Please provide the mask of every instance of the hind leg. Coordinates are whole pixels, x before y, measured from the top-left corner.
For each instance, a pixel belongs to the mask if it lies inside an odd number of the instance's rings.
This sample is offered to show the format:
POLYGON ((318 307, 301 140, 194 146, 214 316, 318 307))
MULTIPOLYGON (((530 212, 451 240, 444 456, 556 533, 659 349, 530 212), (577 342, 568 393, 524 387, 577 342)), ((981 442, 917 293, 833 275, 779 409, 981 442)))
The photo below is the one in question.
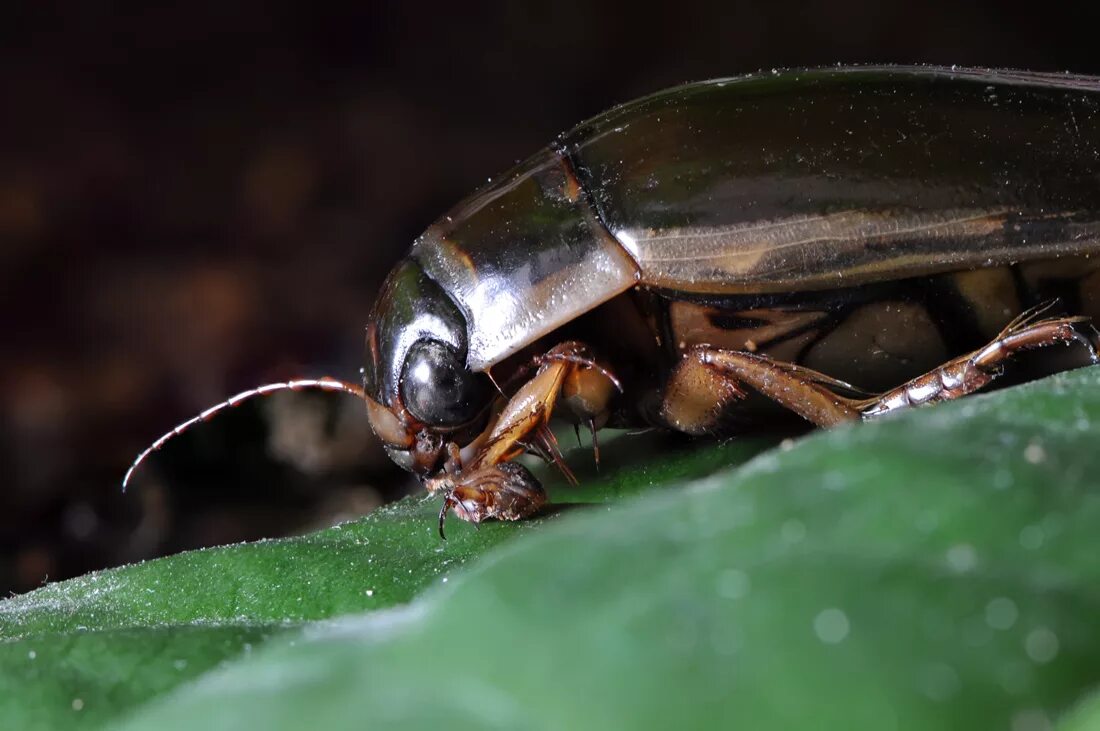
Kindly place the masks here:
POLYGON ((869 397, 860 397, 853 386, 810 369, 751 353, 698 346, 688 351, 675 370, 666 388, 662 404, 662 416, 669 426, 686 433, 703 434, 717 426, 726 407, 746 394, 749 387, 818 426, 825 426, 877 416, 904 408, 953 399, 973 392, 988 384, 1001 374, 1004 364, 1020 352, 1057 345, 1079 344, 1086 348, 1092 363, 1100 362, 1094 340, 1082 330, 1087 318, 1073 317, 1036 318, 1045 308, 1025 313, 1011 323, 993 340, 982 348, 952 360, 890 391, 869 397))
POLYGON ((681 432, 692 434, 708 433, 718 426, 724 413, 730 404, 745 397, 747 388, 754 390, 818 426, 827 426, 860 419, 859 401, 840 392, 858 392, 854 387, 809 369, 753 353, 697 346, 687 352, 675 369, 664 391, 660 415, 667 425, 681 432))
POLYGON ((1093 365, 1099 362, 1094 338, 1082 331, 1087 318, 1077 317, 1058 317, 1039 320, 1034 318, 1042 310, 1024 314, 1011 323, 992 341, 984 347, 956 359, 860 405, 864 418, 876 416, 909 407, 949 400, 972 393, 990 383, 1002 373, 1004 365, 1018 353, 1051 346, 1077 343, 1085 348, 1093 365))

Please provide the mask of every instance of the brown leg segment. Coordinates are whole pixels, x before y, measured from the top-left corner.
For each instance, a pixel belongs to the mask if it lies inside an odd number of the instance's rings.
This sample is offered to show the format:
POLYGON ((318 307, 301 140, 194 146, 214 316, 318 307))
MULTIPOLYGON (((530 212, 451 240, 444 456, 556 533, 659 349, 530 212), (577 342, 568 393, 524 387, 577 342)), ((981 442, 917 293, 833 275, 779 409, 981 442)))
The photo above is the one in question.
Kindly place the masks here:
POLYGON ((546 495, 541 486, 531 473, 519 463, 507 462, 496 465, 468 471, 456 475, 446 474, 430 479, 427 486, 431 493, 443 492, 444 502, 439 513, 439 535, 445 540, 444 523, 448 511, 452 510, 462 519, 477 524, 486 519, 508 520, 513 521, 528 517, 539 510, 546 502, 546 495))
POLYGON ((586 423, 599 426, 606 421, 608 406, 615 392, 622 389, 614 376, 590 357, 583 343, 568 341, 532 361, 538 368, 536 374, 522 385, 509 400, 493 424, 483 446, 468 466, 481 467, 508 461, 524 451, 533 451, 541 456, 540 449, 561 466, 556 440, 546 426, 561 396, 567 411, 586 423))
POLYGON ((855 391, 853 387, 812 370, 752 353, 698 346, 687 353, 674 372, 666 389, 663 407, 663 417, 674 429, 693 434, 705 433, 715 426, 728 404, 745 396, 743 386, 748 386, 818 426, 828 426, 858 419, 860 415, 857 401, 837 394, 833 389, 855 391))
POLYGON ((537 367, 535 375, 524 382, 504 405, 485 433, 464 449, 448 444, 448 458, 444 473, 425 481, 428 492, 444 494, 444 504, 440 513, 440 534, 446 512, 453 509, 458 516, 475 524, 487 518, 515 521, 538 511, 547 498, 537 480, 518 464, 510 461, 524 452, 530 452, 556 465, 571 483, 576 484, 576 479, 562 458, 557 440, 548 427, 549 419, 562 398, 565 409, 595 428, 606 419, 606 410, 613 394, 620 386, 614 375, 590 358, 586 346, 577 342, 565 342, 533 361, 531 369, 537 367))
POLYGON ((996 338, 983 348, 955 359, 874 399, 870 399, 860 405, 865 419, 905 408, 953 399, 969 394, 985 386, 1000 375, 1006 362, 1019 352, 1057 345, 1080 344, 1086 348, 1092 363, 1100 362, 1093 340, 1080 330, 1087 317, 1061 317, 1036 320, 1035 315, 1042 313, 1041 309, 1026 313, 1009 324, 996 338))
POLYGON ((1046 307, 1025 313, 1011 323, 988 345, 951 361, 888 392, 868 398, 856 398, 841 394, 857 392, 852 386, 807 368, 775 360, 756 354, 698 346, 687 353, 674 372, 665 393, 663 415, 670 426, 687 433, 705 433, 714 427, 728 404, 744 396, 744 386, 749 387, 818 426, 826 426, 876 416, 905 408, 952 399, 972 393, 988 384, 1001 374, 1004 364, 1019 352, 1057 345, 1080 344, 1085 347, 1093 363, 1099 363, 1095 342, 1080 329, 1086 318, 1076 317, 1036 318, 1046 307))

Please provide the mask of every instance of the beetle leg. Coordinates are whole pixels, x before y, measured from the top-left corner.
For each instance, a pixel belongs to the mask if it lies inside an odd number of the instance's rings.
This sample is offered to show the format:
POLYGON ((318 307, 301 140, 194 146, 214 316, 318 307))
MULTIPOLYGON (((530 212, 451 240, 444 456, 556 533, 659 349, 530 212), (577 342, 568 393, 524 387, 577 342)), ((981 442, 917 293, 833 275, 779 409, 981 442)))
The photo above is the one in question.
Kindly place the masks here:
POLYGON ((521 447, 523 451, 530 452, 549 464, 554 464, 571 485, 576 486, 578 481, 561 454, 560 446, 552 431, 547 427, 543 426, 536 430, 533 441, 517 440, 516 444, 521 447))
POLYGON ((560 390, 567 366, 563 363, 553 363, 541 369, 536 376, 524 384, 506 404, 492 427, 483 447, 474 457, 471 464, 473 468, 506 462, 524 452, 524 442, 548 422, 560 390))
POLYGON ((565 461, 561 453, 559 443, 552 430, 545 425, 538 430, 536 437, 536 441, 540 446, 541 450, 549 457, 549 461, 555 465, 571 485, 576 486, 578 483, 577 479, 565 461))
POLYGON ((810 369, 751 353, 698 346, 687 353, 669 380, 663 405, 663 416, 672 427, 688 433, 705 433, 716 424, 723 410, 730 402, 745 397, 744 386, 749 387, 819 426, 828 426, 861 418, 870 418, 904 408, 953 399, 973 392, 987 385, 1000 375, 1006 362, 1020 352, 1056 345, 1078 343, 1085 347, 1092 363, 1100 363, 1094 338, 1083 332, 1080 326, 1088 320, 1083 317, 1059 317, 1036 319, 1051 306, 1045 305, 1024 313, 1013 321, 985 347, 962 356, 883 394, 861 399, 839 393, 858 394, 860 389, 810 369))
POLYGON ((674 372, 666 388, 662 409, 665 420, 677 430, 694 434, 706 433, 716 425, 726 407, 732 402, 745 397, 747 386, 819 426, 827 426, 859 419, 858 400, 837 394, 834 389, 855 392, 855 387, 809 369, 748 352, 718 349, 707 346, 696 346, 686 353, 674 372))
POLYGON ((532 445, 543 450, 555 464, 562 465, 556 439, 546 427, 560 397, 569 411, 580 420, 600 426, 606 421, 609 403, 619 385, 612 374, 589 357, 583 343, 567 342, 556 347, 545 355, 534 360, 540 364, 537 373, 521 386, 504 407, 492 427, 485 444, 472 461, 473 468, 509 461, 532 445))
POLYGON ((603 376, 621 394, 623 390, 621 383, 613 373, 591 357, 589 349, 582 341, 564 341, 545 353, 532 357, 527 363, 520 366, 505 382, 503 387, 493 382, 496 387, 502 394, 506 392, 517 382, 528 375, 532 371, 554 362, 572 363, 584 368, 574 369, 574 372, 590 369, 594 370, 603 376))
POLYGON ((521 386, 503 407, 489 428, 478 438, 476 451, 472 444, 460 450, 454 445, 447 445, 448 458, 443 472, 425 482, 428 492, 445 495, 439 516, 439 529, 442 537, 447 513, 453 510, 458 517, 476 524, 487 518, 515 520, 528 516, 545 504, 546 497, 539 482, 521 465, 508 461, 528 451, 555 465, 574 486, 578 482, 562 457, 558 441, 547 425, 560 396, 566 399, 567 408, 582 417, 593 430, 602 425, 611 395, 619 385, 612 374, 588 357, 586 347, 579 343, 566 342, 532 362, 538 365, 537 373, 521 386))
POLYGON ((438 532, 441 539, 445 541, 446 540, 445 529, 445 522, 447 514, 451 507, 455 504, 455 500, 452 494, 448 493, 445 497, 438 516, 438 532))
POLYGON ((599 443, 597 434, 598 428, 595 419, 590 419, 588 423, 589 430, 590 428, 595 465, 598 472, 599 471, 600 461, 599 443))
POLYGON ((429 480, 429 491, 434 492, 444 492, 444 501, 439 513, 439 534, 446 541, 444 529, 447 513, 453 510, 457 516, 477 526, 485 519, 507 520, 512 521, 526 518, 537 512, 546 503, 546 495, 542 487, 526 468, 517 463, 504 463, 472 470, 456 476, 444 475, 429 480))
POLYGON ((955 359, 884 394, 860 404, 864 418, 872 417, 909 407, 948 400, 969 394, 983 387, 1001 375, 1004 366, 1016 353, 1060 344, 1067 345, 1078 343, 1085 347, 1092 363, 1100 362, 1094 340, 1080 330, 1087 317, 1058 317, 1036 320, 1049 307, 1042 307, 1025 313, 1013 321, 985 347, 955 359))

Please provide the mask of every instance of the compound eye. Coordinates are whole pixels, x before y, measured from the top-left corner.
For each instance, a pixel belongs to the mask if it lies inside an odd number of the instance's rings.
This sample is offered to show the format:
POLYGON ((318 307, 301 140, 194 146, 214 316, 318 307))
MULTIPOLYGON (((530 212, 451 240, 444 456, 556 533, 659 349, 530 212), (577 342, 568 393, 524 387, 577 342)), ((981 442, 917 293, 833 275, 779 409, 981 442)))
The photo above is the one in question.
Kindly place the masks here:
POLYGON ((414 344, 408 351, 401 380, 401 394, 405 406, 412 415, 426 424, 439 427, 461 426, 473 420, 488 402, 488 384, 485 376, 471 372, 466 368, 465 361, 451 346, 432 340, 423 340, 414 344))

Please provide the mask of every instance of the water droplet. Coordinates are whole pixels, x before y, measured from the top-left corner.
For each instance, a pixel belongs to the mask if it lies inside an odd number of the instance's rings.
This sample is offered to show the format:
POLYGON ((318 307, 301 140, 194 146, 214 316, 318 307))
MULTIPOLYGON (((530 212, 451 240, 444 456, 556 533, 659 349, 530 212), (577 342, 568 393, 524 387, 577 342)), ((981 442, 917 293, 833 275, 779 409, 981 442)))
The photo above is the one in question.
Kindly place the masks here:
POLYGON ((1040 464, 1046 460, 1047 456, 1046 452, 1043 446, 1036 442, 1031 442, 1025 449, 1023 454, 1026 461, 1034 465, 1040 464))
POLYGON ((987 624, 991 627, 998 630, 1006 630, 1012 627, 1018 617, 1018 610, 1015 603, 1010 599, 1006 597, 996 597, 987 604, 985 614, 987 624))
POLYGON ((948 564, 951 569, 958 573, 965 573, 974 569, 977 564, 977 554, 973 546, 966 544, 959 544, 949 549, 946 555, 946 559, 948 564))
POLYGON ((945 663, 937 663, 927 666, 921 670, 918 682, 923 693, 933 701, 942 702, 946 701, 958 693, 961 685, 959 676, 955 669, 945 663))
POLYGON ((738 569, 730 569, 722 572, 717 578, 717 591, 720 596, 729 599, 738 599, 747 595, 751 588, 751 582, 747 573, 738 569))
POLYGON ((813 620, 813 625, 815 633, 820 640, 827 644, 836 644, 842 642, 848 635, 850 628, 850 623, 845 613, 837 608, 828 608, 821 611, 813 620))
POLYGON ((1045 627, 1038 627, 1030 632, 1025 639, 1025 649, 1029 658, 1038 663, 1048 663, 1055 658, 1059 650, 1059 643, 1056 633, 1045 627))

